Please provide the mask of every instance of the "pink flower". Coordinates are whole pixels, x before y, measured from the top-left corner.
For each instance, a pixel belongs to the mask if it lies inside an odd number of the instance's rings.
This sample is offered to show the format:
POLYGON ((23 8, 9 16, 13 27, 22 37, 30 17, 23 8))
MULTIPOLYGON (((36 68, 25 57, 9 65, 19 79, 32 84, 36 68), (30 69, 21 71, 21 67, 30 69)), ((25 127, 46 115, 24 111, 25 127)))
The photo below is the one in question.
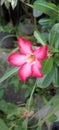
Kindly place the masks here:
POLYGON ((18 74, 21 80, 25 82, 28 77, 32 76, 40 78, 44 76, 43 75, 41 71, 42 65, 41 63, 43 59, 44 61, 47 57, 48 46, 42 46, 35 48, 37 49, 32 49, 32 43, 28 40, 24 39, 23 37, 19 37, 18 40, 18 44, 20 52, 15 52, 11 54, 8 58, 8 60, 13 66, 20 67, 19 72, 18 70, 18 74))
POLYGON ((28 112, 24 112, 23 117, 28 118, 26 117, 31 117, 33 115, 28 112))
POLYGON ((25 110, 24 114, 23 112, 23 117, 28 118, 26 117, 31 117, 34 113, 34 111, 30 111, 30 112, 27 110, 25 110))

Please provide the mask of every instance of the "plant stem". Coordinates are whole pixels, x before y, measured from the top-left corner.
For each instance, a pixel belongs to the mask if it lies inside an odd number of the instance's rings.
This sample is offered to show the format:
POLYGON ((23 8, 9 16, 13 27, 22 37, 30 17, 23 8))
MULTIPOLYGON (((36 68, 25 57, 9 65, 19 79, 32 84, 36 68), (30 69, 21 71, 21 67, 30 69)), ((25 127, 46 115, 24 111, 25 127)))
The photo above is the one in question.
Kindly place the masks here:
MULTIPOLYGON (((27 103, 28 104, 27 107, 28 111, 30 111, 31 102, 32 100, 33 94, 35 90, 36 85, 36 81, 35 83, 32 90, 30 97, 27 103)), ((28 117, 26 120, 26 126, 25 124, 26 130, 27 130, 28 126, 28 117)))
POLYGON ((16 126, 16 124, 12 124, 12 125, 9 129, 9 130, 13 130, 11 129, 16 126))
POLYGON ((10 54, 15 52, 18 51, 18 47, 16 48, 13 50, 12 50, 10 54))
POLYGON ((36 85, 36 81, 35 83, 32 90, 30 97, 28 101, 28 110, 30 110, 31 103, 34 91, 35 91, 36 85))
POLYGON ((34 30, 36 30, 37 29, 36 18, 34 16, 34 30))

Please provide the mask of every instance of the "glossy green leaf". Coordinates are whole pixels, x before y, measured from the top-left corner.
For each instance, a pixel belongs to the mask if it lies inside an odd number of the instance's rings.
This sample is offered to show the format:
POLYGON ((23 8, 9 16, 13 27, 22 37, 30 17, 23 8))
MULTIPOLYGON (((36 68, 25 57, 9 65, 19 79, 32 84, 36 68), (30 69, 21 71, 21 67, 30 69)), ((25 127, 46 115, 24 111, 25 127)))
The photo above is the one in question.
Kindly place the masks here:
POLYGON ((58 10, 56 5, 50 2, 51 3, 44 1, 42 2, 41 0, 39 1, 35 1, 33 5, 33 9, 34 8, 43 12, 44 13, 49 15, 50 16, 55 16, 56 17, 58 13, 58 10))
POLYGON ((50 40, 50 45, 55 47, 58 48, 59 44, 59 23, 58 23, 54 25, 51 30, 50 35, 50 39, 49 42, 50 40))
POLYGON ((53 20, 48 18, 42 18, 38 21, 39 23, 39 24, 43 26, 47 26, 48 24, 48 26, 52 24, 53 20))
POLYGON ((38 31, 34 31, 34 36, 37 40, 37 41, 43 45, 46 45, 46 41, 42 34, 38 31))
POLYGON ((5 73, 0 79, 0 84, 2 82, 12 75, 17 72, 19 68, 12 68, 12 69, 5 73))
POLYGON ((54 87, 59 87, 59 67, 58 69, 56 66, 55 71, 53 82, 54 87))
POLYGON ((42 68, 42 72, 45 74, 50 72, 53 66, 53 57, 50 57, 48 58, 44 61, 42 63, 43 67, 42 68))
POLYGON ((8 128, 4 121, 0 118, 0 130, 8 130, 8 128))
POLYGON ((40 88, 46 88, 52 83, 54 76, 54 68, 52 68, 52 70, 48 73, 46 75, 45 74, 43 78, 38 78, 37 81, 37 86, 40 88))

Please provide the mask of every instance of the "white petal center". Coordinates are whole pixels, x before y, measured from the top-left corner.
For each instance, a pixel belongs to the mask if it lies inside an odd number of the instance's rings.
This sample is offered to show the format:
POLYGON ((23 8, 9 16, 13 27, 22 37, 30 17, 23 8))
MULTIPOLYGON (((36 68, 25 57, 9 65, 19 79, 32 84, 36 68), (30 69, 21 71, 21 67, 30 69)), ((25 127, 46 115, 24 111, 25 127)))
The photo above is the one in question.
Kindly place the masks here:
POLYGON ((27 57, 27 62, 32 63, 36 60, 36 59, 35 55, 31 54, 28 54, 27 57))

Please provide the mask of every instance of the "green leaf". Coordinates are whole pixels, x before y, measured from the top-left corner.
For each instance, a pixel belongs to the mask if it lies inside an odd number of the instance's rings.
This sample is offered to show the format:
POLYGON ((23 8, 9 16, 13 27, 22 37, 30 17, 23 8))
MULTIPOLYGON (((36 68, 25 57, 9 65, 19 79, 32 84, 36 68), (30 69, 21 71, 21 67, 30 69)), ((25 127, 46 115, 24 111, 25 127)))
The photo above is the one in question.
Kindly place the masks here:
POLYGON ((0 79, 0 83, 4 81, 5 80, 18 71, 19 68, 12 68, 12 69, 5 73, 0 79))
POLYGON ((12 8, 14 9, 16 7, 17 3, 18 0, 12 0, 11 3, 12 8))
POLYGON ((56 115, 53 114, 51 117, 50 116, 48 120, 51 122, 55 122, 57 119, 56 115))
POLYGON ((11 103, 7 103, 6 101, 2 100, 0 102, 0 111, 1 111, 6 114, 8 114, 7 118, 8 117, 9 117, 16 114, 14 113, 17 113, 17 108, 19 108, 15 105, 11 103))
POLYGON ((0 89, 0 100, 3 96, 4 92, 3 88, 1 91, 0 89))
POLYGON ((49 51, 52 53, 59 53, 59 49, 55 48, 51 47, 53 48, 49 48, 49 51))
POLYGON ((6 8, 9 9, 10 5, 10 2, 5 0, 4 3, 6 8))
POLYGON ((8 130, 8 128, 4 121, 0 118, 0 130, 8 130))
POLYGON ((50 40, 49 41, 51 42, 49 42, 51 46, 53 46, 57 48, 58 48, 59 44, 59 23, 58 23, 54 25, 51 30, 50 35, 50 40))
POLYGON ((2 6, 5 1, 6 0, 0 0, 0 5, 2 6))
POLYGON ((48 58, 44 61, 42 63, 43 67, 42 68, 42 72, 45 74, 50 72, 53 66, 53 57, 50 57, 48 58))
POLYGON ((38 21, 40 25, 44 26, 48 26, 52 24, 53 22, 53 20, 48 18, 42 18, 38 21))
POLYGON ((7 103, 3 100, 1 100, 0 103, 0 111, 5 112, 3 113, 7 114, 7 110, 8 108, 7 103))
POLYGON ((16 130, 23 130, 21 126, 17 126, 13 129, 16 130))
POLYGON ((56 5, 50 2, 50 3, 45 1, 41 2, 43 1, 35 1, 32 7, 43 12, 44 13, 50 16, 55 16, 55 18, 58 14, 58 9, 56 5))
POLYGON ((56 65, 59 67, 59 57, 56 57, 55 60, 56 65))
POLYGON ((57 67, 56 66, 55 71, 53 82, 54 87, 59 87, 59 68, 57 67))
POLYGON ((16 105, 11 103, 7 103, 7 114, 12 114, 12 115, 16 113, 17 113, 17 106, 16 105))
POLYGON ((34 36, 38 41, 40 43, 43 45, 46 45, 46 41, 44 37, 43 37, 39 31, 34 31, 34 36))
POLYGON ((25 130, 27 130, 28 122, 28 118, 27 118, 23 121, 22 125, 24 129, 25 130))
POLYGON ((17 106, 11 103, 7 103, 6 101, 2 100, 0 102, 0 111, 4 112, 6 114, 12 114, 16 112, 17 112, 17 106))
POLYGON ((52 68, 52 70, 48 73, 46 75, 45 74, 43 78, 37 78, 37 86, 40 88, 46 88, 52 83, 54 76, 54 68, 52 68))
POLYGON ((39 127, 35 130, 41 130, 41 128, 39 127))

